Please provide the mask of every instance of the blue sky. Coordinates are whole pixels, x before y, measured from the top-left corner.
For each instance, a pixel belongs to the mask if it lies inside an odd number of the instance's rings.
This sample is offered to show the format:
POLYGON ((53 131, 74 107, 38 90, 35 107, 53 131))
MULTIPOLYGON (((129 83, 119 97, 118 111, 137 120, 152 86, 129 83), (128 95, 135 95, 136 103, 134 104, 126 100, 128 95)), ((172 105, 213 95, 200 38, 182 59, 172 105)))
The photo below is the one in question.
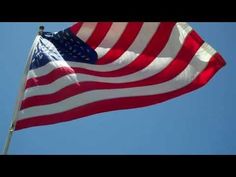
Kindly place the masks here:
MULTIPOLYGON (((235 50, 236 32, 236 23, 210 23, 204 22, 192 23, 191 21, 190 25, 211 45, 224 57, 227 65, 221 69, 207 85, 193 92, 157 105, 141 108, 104 113, 77 120, 46 126, 35 127, 21 130, 14 133, 9 150, 9 154, 158 154, 236 154, 236 118, 235 114, 236 82, 235 78, 236 70, 236 54, 235 50)), ((0 90, 0 148, 3 149, 9 126, 11 121, 23 71, 25 66, 27 55, 40 25, 44 25, 47 31, 58 31, 68 27, 74 23, 46 23, 42 22, 32 23, 10 23, 0 22, 0 75, 1 79, 0 90)))

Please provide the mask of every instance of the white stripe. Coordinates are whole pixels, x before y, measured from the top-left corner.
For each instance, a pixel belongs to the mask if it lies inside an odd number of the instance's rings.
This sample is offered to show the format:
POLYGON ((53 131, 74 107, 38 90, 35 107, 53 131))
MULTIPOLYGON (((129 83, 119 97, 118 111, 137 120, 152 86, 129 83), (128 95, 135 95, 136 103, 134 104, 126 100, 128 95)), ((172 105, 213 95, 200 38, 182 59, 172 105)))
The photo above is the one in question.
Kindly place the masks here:
MULTIPOLYGON (((38 77, 45 75, 49 73, 56 68, 62 67, 66 67, 69 65, 72 67, 79 67, 91 70, 96 71, 106 72, 116 70, 124 67, 133 61, 139 55, 131 51, 129 48, 129 51, 126 51, 119 59, 114 62, 110 64, 104 65, 94 65, 82 63, 75 62, 55 61, 51 62, 44 66, 34 70, 29 71, 27 78, 28 79, 32 78, 37 76, 38 77)), ((183 42, 187 35, 192 29, 190 26, 185 23, 177 23, 174 28, 169 39, 169 40, 166 45, 162 52, 160 53, 160 57, 171 57, 173 58, 178 50, 181 46, 183 42)), ((137 53, 141 53, 155 32, 157 27, 158 27, 158 24, 156 24, 156 28, 154 24, 149 23, 144 25, 137 38, 138 39, 142 40, 143 42, 141 43, 137 40, 130 47, 132 50, 136 44, 139 45, 137 52, 137 53), (153 25, 153 29, 150 28, 151 25, 153 25)))
MULTIPOLYGON (((178 30, 178 29, 174 30, 168 43, 158 57, 145 68, 135 73, 119 77, 101 77, 78 73, 79 74, 70 74, 62 77, 51 83, 52 84, 38 86, 26 89, 24 97, 24 99, 31 96, 49 94, 53 93, 67 86, 76 82, 90 81, 94 81, 112 83, 124 83, 136 81, 144 79, 153 76, 153 75, 158 73, 168 66, 171 61, 173 61, 173 60, 181 48, 182 45, 186 36, 190 33, 191 29, 191 28, 183 35, 179 35, 178 30)), ((118 63, 117 65, 123 65, 118 63)), ((127 57, 127 61, 128 59, 130 57, 127 57)))
MULTIPOLYGON (((148 43, 151 39, 155 33, 158 28, 160 24, 160 23, 155 22, 155 23, 148 22, 143 24, 138 34, 135 39, 132 43, 130 47, 127 50, 120 58, 119 56, 118 63, 121 59, 126 57, 127 53, 131 51, 136 55, 134 55, 135 57, 138 55, 144 50, 148 43)), ((99 45, 100 46, 96 49, 96 53, 97 51, 99 57, 100 57, 106 54, 112 47, 112 46, 105 48, 99 45)), ((131 57, 130 60, 131 61, 135 59, 134 57, 131 57)))
POLYGON ((113 47, 119 39, 123 33, 128 23, 126 22, 113 22, 111 27, 107 33, 105 37, 99 45, 95 50, 97 53, 99 58, 103 57, 109 50, 109 49, 113 47), (106 50, 101 51, 100 52, 99 48, 103 48, 106 50))
POLYGON ((131 51, 135 53, 139 54, 144 50, 151 39, 157 30, 160 25, 160 23, 154 22, 156 23, 147 22, 149 23, 144 23, 141 28, 138 34, 135 39, 132 43, 130 47, 126 50, 129 51, 131 51))
POLYGON ((154 85, 139 87, 120 89, 102 90, 98 90, 82 93, 69 98, 57 103, 41 106, 37 106, 25 109, 19 112, 19 120, 25 119, 34 116, 48 115, 61 112, 75 108, 86 104, 108 99, 127 97, 140 96, 144 96, 160 94, 170 92, 181 88, 191 83, 204 69, 207 65, 212 56, 216 51, 205 43, 197 52, 190 63, 178 76, 173 79, 163 83, 154 85))
POLYGON ((87 22, 83 23, 78 33, 77 34, 78 37, 84 41, 87 41, 88 39, 91 35, 95 29, 97 24, 97 22, 87 22))

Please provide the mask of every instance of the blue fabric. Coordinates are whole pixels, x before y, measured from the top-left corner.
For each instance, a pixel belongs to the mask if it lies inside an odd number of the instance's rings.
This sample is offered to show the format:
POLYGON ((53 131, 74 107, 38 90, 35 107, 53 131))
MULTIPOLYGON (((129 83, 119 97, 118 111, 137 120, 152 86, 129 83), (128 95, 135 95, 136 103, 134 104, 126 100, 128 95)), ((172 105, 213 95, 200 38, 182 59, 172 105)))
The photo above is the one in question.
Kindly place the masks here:
POLYGON ((30 64, 30 69, 35 69, 43 66, 50 62, 50 61, 61 60, 86 63, 93 64, 95 64, 98 58, 95 50, 91 48, 91 47, 76 36, 68 29, 55 33, 47 32, 43 32, 43 33, 33 52, 31 66, 30 64))

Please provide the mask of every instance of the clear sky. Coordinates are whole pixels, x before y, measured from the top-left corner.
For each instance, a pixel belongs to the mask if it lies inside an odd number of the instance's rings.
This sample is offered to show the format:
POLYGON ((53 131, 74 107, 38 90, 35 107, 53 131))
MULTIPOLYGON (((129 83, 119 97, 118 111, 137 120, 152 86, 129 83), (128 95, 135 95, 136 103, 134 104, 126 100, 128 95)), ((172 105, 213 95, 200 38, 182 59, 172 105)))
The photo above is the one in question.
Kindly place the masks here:
MULTIPOLYGON (((235 112, 236 84, 236 47, 235 43, 236 39, 236 23, 192 23, 191 21, 190 25, 212 46, 222 55, 226 62, 226 66, 221 69, 206 86, 194 91, 166 102, 148 107, 103 113, 84 118, 62 123, 25 129, 15 132, 12 139, 9 150, 9 154, 236 154, 236 116, 235 112)), ((0 90, 0 147, 2 151, 11 121, 23 71, 29 50, 40 25, 45 25, 45 31, 58 31, 68 27, 74 23, 7 23, 0 22, 0 75, 1 79, 0 90)))

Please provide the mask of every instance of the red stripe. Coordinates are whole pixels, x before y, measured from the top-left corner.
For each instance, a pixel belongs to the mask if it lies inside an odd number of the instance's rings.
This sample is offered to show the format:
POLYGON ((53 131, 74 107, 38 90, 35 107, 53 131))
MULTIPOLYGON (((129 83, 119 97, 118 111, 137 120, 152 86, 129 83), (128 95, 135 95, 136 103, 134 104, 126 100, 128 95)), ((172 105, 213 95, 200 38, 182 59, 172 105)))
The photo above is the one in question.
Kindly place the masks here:
POLYGON ((97 90, 104 89, 112 89, 136 87, 141 86, 158 84, 162 82, 165 82, 177 76, 189 63, 197 51, 201 46, 203 44, 203 40, 198 35, 195 31, 191 31, 186 38, 184 42, 182 47, 176 57, 165 69, 158 73, 146 79, 141 80, 133 82, 125 83, 117 83, 91 82, 82 82, 73 84, 66 87, 52 94, 33 96, 26 99, 22 102, 21 110, 32 106, 43 105, 54 103, 70 97, 87 91, 97 90))
POLYGON ((113 47, 102 57, 98 60, 97 64, 106 64, 110 63, 114 61, 122 55, 129 47, 133 42, 138 34, 143 24, 143 22, 129 22, 126 27, 124 31, 119 39, 113 47))
POLYGON ((219 69, 225 65, 223 58, 217 53, 211 59, 207 66, 202 73, 200 73, 198 77, 190 84, 182 88, 168 93, 148 96, 128 97, 124 98, 120 98, 105 100, 92 103, 63 112, 50 115, 33 117, 26 119, 17 121, 15 130, 19 130, 25 128, 36 126, 53 124, 61 122, 68 121, 99 113, 104 112, 116 110, 127 109, 139 107, 147 106, 165 101, 172 98, 176 97, 194 90, 199 88, 205 85, 214 75, 219 69))
POLYGON ((65 75, 75 73, 73 69, 74 68, 66 67, 62 67, 55 69, 48 74, 40 77, 32 78, 28 79, 26 83, 25 89, 36 86, 42 85, 46 85, 65 75))
POLYGON ((77 35, 77 34, 81 27, 83 23, 81 22, 79 22, 70 27, 70 31, 76 35, 77 35))
POLYGON ((112 24, 112 22, 98 22, 95 29, 92 34, 86 42, 89 45, 94 49, 100 44, 106 35, 110 28, 112 24))

